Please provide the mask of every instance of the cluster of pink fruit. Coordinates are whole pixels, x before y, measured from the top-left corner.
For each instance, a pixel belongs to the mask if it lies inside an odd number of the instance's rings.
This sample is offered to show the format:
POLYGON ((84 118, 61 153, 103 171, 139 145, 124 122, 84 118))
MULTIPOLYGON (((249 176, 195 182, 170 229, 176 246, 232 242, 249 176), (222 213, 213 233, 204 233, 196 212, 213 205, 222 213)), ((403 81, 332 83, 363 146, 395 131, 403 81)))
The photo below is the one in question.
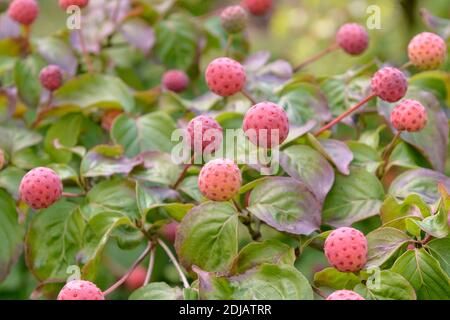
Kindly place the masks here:
MULTIPOLYGON (((250 141, 257 146, 265 148, 273 148, 285 141, 289 132, 289 122, 285 110, 274 102, 264 101, 253 105, 244 116, 243 129, 250 141), (276 131, 277 140, 272 139, 276 131), (260 132, 266 131, 266 136, 260 132)), ((352 228, 340 228, 333 231, 325 241, 325 255, 332 266, 343 272, 356 272, 363 268, 367 259, 367 240, 361 232, 352 228)), ((242 181, 240 169, 231 159, 215 159, 203 166, 199 175, 198 184, 200 190, 205 197, 214 201, 227 201, 233 198, 239 191, 242 181)), ((47 208, 63 196, 63 185, 60 178, 52 169, 39 167, 32 170, 23 177, 20 186, 20 198, 34 209, 47 208)), ((399 69, 392 67, 384 67, 375 73, 371 82, 371 94, 358 104, 319 130, 317 135, 327 130, 371 99, 377 97, 388 102, 397 102, 406 95, 408 84, 405 74, 399 69)), ((227 57, 221 57, 214 60, 208 65, 205 75, 207 84, 211 91, 220 96, 226 97, 242 92, 245 96, 246 73, 244 68, 239 62, 227 57)), ((440 37, 431 33, 421 33, 412 39, 408 47, 408 54, 411 63, 421 69, 433 69, 438 67, 444 62, 446 55, 446 44, 440 37)), ((400 102, 391 113, 392 124, 397 131, 415 132, 423 129, 428 121, 425 107, 418 101, 407 99, 400 102)), ((272 0, 244 0, 241 6, 227 7, 221 14, 222 24, 225 30, 230 33, 240 32, 245 28, 247 17, 246 9, 254 15, 263 15, 272 8, 272 0)), ((346 24, 338 30, 333 48, 340 48, 352 55, 358 55, 365 51, 369 44, 367 30, 356 24, 346 24)), ((214 149, 219 147, 220 141, 203 139, 208 130, 216 130, 222 133, 222 128, 217 121, 203 114, 191 120, 186 130, 193 144, 200 143, 202 150, 214 142, 214 149), (195 133, 197 125, 201 128, 200 141, 195 133)), ((93 300, 104 300, 104 294, 93 283, 82 280, 75 280, 66 284, 59 294, 58 299, 93 300)), ((39 11, 35 0, 13 0, 7 12, 12 19, 24 25, 30 25, 36 18, 39 11)), ((183 92, 189 85, 189 77, 181 70, 170 70, 163 75, 162 87, 175 92, 183 92)), ((41 85, 52 92, 62 86, 63 74, 59 67, 51 65, 42 70, 40 76, 41 85)), ((361 296, 354 292, 346 290, 340 290, 330 295, 327 300, 362 300, 361 296)), ((64 9, 71 5, 84 6, 88 5, 88 0, 60 0, 60 6, 64 9)), ((2 152, 0 158, 0 168, 4 161, 2 152)), ((104 127, 110 128, 112 119, 104 127)), ((113 118, 121 113, 117 111, 113 118)))

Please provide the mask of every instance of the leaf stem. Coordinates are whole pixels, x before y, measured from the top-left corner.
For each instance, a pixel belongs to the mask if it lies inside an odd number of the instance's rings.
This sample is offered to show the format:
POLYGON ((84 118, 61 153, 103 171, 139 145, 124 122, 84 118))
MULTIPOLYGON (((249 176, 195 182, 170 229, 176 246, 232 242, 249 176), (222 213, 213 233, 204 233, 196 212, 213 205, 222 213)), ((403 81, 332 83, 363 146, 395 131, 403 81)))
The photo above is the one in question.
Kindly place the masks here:
POLYGON ((145 258, 149 253, 152 250, 153 246, 152 242, 149 242, 148 245, 144 251, 133 264, 129 270, 115 283, 109 288, 103 292, 103 295, 106 296, 108 295, 114 291, 122 285, 128 278, 134 270, 145 258))
POLYGON ((389 158, 397 143, 401 134, 401 131, 397 131, 397 132, 390 143, 389 144, 385 149, 382 154, 383 166, 379 169, 378 174, 379 177, 383 177, 386 172, 386 169, 389 163, 389 158))
POLYGON ((323 127, 318 131, 315 134, 316 138, 318 136, 327 130, 331 128, 342 120, 361 107, 372 99, 377 96, 375 94, 371 94, 353 106, 323 127))
POLYGON ((180 265, 175 257, 169 248, 161 239, 157 239, 158 243, 163 249, 166 253, 174 265, 177 270, 185 288, 190 288, 189 282, 188 282, 186 277, 180 265))
POLYGON ((339 47, 337 43, 335 43, 333 44, 324 50, 312 56, 304 61, 293 68, 294 73, 299 71, 308 65, 318 60, 329 53, 339 49, 339 47))

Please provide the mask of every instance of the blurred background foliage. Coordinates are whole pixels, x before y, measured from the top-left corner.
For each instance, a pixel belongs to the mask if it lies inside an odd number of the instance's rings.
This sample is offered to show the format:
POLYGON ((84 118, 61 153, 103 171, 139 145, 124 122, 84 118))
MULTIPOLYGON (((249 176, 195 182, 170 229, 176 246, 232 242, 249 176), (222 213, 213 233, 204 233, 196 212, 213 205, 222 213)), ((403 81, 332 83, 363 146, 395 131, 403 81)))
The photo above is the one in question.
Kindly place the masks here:
MULTIPOLYGON (((320 76, 340 74, 357 65, 362 65, 372 61, 374 57, 381 62, 387 61, 396 65, 402 65, 407 61, 406 48, 411 37, 420 31, 429 30, 420 17, 420 9, 425 8, 434 16, 450 19, 450 0, 353 0, 349 1, 335 0, 276 0, 275 9, 270 16, 259 18, 251 17, 246 35, 250 44, 250 53, 268 49, 273 55, 272 59, 278 58, 288 60, 294 65, 330 45, 339 26, 347 22, 357 22, 364 25, 368 16, 367 9, 369 5, 377 5, 381 10, 381 30, 369 30, 371 40, 369 49, 361 57, 351 57, 339 51, 325 57, 319 62, 308 67, 308 73, 320 76)), ((108 246, 105 260, 96 283, 101 288, 105 288, 126 271, 143 249, 139 247, 132 250, 121 250, 114 240, 108 246)), ((7 279, 0 286, 0 299, 28 299, 38 283, 27 269, 22 255, 7 279)), ((39 0, 41 13, 34 27, 32 36, 36 38, 52 35, 58 30, 62 30, 65 24, 66 14, 59 9, 56 0, 39 0)), ((193 15, 208 19, 216 14, 226 5, 238 1, 203 0, 177 0, 176 10, 187 11, 193 15)), ((328 264, 322 252, 308 248, 297 262, 297 266, 310 279, 319 270, 328 264)), ((163 252, 158 249, 152 281, 165 281, 171 284, 179 283, 175 269, 163 252)), ((153 66, 149 69, 144 68, 136 72, 151 73, 141 77, 148 79, 147 89, 158 82, 163 69, 153 66)), ((111 298, 127 299, 130 292, 123 288, 114 293, 111 298)), ((220 51, 208 53, 200 62, 202 69, 212 56, 218 56, 220 51)), ((4 11, 9 1, 0 1, 0 11, 4 11)), ((142 0, 153 5, 157 2, 166 2, 161 0, 142 0)), ((377 224, 378 220, 369 219, 365 224, 377 224)), ((450 70, 449 58, 442 70, 450 70)), ((274 237, 288 237, 277 233, 274 237)), ((241 241, 247 242, 248 238, 241 241)))

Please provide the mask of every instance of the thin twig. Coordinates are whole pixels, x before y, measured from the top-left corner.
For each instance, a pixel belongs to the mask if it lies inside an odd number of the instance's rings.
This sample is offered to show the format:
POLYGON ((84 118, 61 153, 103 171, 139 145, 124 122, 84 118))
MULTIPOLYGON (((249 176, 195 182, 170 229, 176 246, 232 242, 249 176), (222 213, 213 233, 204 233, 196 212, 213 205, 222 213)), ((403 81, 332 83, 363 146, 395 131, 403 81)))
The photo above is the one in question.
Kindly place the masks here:
POLYGON ((225 55, 226 57, 229 56, 230 51, 232 44, 233 38, 232 34, 229 34, 227 38, 227 41, 225 49, 225 55))
POLYGON ((296 72, 300 71, 301 69, 310 64, 318 60, 329 53, 338 49, 339 48, 338 44, 334 43, 334 44, 322 51, 318 53, 307 59, 293 68, 293 71, 296 72))
POLYGON ((151 277, 154 267, 155 256, 156 248, 154 247, 151 251, 150 253, 149 264, 145 280, 143 285, 145 286, 146 285, 150 282, 151 277))
POLYGON ((150 241, 148 245, 146 248, 139 258, 134 262, 132 266, 127 272, 125 275, 109 288, 103 292, 104 296, 106 296, 113 292, 125 282, 131 274, 136 268, 145 258, 153 248, 153 245, 150 241))
POLYGON ((185 288, 189 288, 190 286, 188 281, 187 280, 186 276, 185 276, 183 271, 177 260, 167 245, 160 239, 157 239, 158 243, 163 249, 166 253, 176 268, 182 281, 185 288))
POLYGON ((256 100, 245 90, 243 89, 241 92, 252 104, 253 105, 257 104, 256 100))
POLYGON ((407 62, 400 67, 399 69, 402 70, 406 69, 413 65, 411 61, 409 61, 407 62))
POLYGON ((313 291, 318 295, 323 298, 326 299, 327 297, 320 289, 314 286, 312 286, 313 291))
POLYGON ((86 195, 86 193, 77 193, 79 194, 71 193, 63 192, 62 195, 64 197, 73 198, 82 197, 86 195))
POLYGON ((401 134, 401 131, 397 131, 397 132, 392 140, 382 153, 382 160, 384 161, 383 165, 378 171, 378 177, 382 177, 386 173, 386 169, 389 163, 389 158, 393 151, 401 134))
POLYGON ((188 170, 192 165, 194 161, 195 155, 193 155, 190 160, 190 163, 184 165, 184 167, 177 180, 174 184, 173 183, 172 189, 177 189, 180 184, 184 179, 186 175, 188 170))

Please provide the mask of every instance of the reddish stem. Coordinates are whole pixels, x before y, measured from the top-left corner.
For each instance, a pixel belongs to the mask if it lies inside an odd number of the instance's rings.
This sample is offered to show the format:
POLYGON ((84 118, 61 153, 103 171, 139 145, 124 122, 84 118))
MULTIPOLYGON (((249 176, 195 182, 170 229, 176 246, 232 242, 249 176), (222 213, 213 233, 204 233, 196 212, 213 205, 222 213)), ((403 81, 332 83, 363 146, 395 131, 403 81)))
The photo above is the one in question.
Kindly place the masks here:
POLYGON ((315 133, 315 136, 318 136, 327 130, 331 128, 349 115, 361 107, 376 96, 375 94, 371 94, 355 105, 330 122, 319 130, 319 131, 315 133))
POLYGON ((329 47, 322 51, 314 55, 301 63, 293 68, 293 71, 296 72, 300 71, 302 69, 308 65, 318 60, 329 53, 339 49, 339 48, 338 44, 334 43, 329 47))
POLYGON ((188 170, 192 165, 194 161, 195 155, 193 155, 190 160, 190 162, 189 164, 185 164, 183 170, 177 180, 172 187, 172 189, 177 189, 177 188, 179 185, 184 179, 188 170))
POLYGON ((245 90, 243 89, 241 92, 252 104, 253 105, 257 104, 256 100, 245 90))

